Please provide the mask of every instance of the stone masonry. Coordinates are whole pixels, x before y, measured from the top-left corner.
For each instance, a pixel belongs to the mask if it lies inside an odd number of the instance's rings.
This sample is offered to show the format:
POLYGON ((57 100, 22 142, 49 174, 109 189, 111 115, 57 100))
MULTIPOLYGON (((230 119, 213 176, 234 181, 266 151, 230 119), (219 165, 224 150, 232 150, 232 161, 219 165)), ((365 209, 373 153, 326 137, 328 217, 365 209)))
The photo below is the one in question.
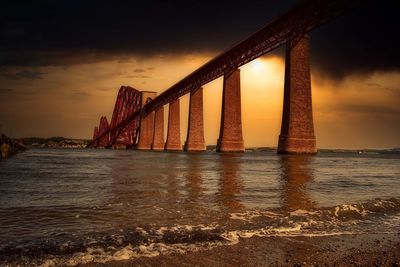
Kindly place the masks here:
POLYGON ((185 151, 205 151, 206 149, 204 137, 204 131, 203 108, 203 88, 199 88, 199 89, 190 93, 190 98, 189 117, 188 126, 187 139, 185 143, 185 151))
MULTIPOLYGON (((141 118, 140 125, 139 139, 137 147, 137 149, 142 150, 150 150, 153 141, 154 121, 154 111, 146 116, 141 118)), ((142 92, 141 101, 141 107, 142 107, 156 97, 157 92, 150 92, 144 91, 142 92)))
POLYGON ((311 89, 309 54, 309 38, 306 36, 296 43, 288 40, 286 48, 285 75, 283 113, 281 129, 281 133, 279 137, 278 153, 285 154, 312 154, 316 153, 316 139, 314 135, 311 89))
POLYGON ((240 70, 238 69, 232 73, 224 76, 223 90, 223 94, 221 118, 220 134, 217 143, 217 152, 244 152, 244 145, 242 133, 241 110, 240 78, 240 70))
POLYGON ((177 151, 182 150, 182 148, 180 140, 180 101, 181 100, 177 99, 175 101, 169 104, 168 126, 167 139, 167 140, 165 144, 165 150, 173 151, 177 151))
POLYGON ((164 150, 164 108, 162 105, 162 107, 156 110, 155 113, 154 133, 152 146, 152 150, 155 150, 159 151, 164 150))

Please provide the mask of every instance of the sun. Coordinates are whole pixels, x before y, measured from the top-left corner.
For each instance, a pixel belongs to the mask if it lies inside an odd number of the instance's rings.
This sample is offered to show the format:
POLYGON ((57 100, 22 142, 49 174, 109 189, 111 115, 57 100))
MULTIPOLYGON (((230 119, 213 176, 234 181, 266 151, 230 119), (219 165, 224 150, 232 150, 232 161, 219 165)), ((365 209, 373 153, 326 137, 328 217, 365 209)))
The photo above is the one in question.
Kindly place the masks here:
POLYGON ((258 58, 249 63, 250 70, 254 73, 260 73, 264 72, 266 68, 265 63, 262 59, 258 58))

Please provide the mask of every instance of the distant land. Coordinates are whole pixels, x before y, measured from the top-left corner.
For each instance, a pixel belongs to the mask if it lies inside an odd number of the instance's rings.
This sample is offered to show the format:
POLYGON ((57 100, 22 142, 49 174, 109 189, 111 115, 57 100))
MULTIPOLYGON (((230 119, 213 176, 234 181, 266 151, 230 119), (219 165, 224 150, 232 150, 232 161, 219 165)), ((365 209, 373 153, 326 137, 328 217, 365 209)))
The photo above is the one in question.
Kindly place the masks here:
MULTIPOLYGON (((41 138, 39 137, 27 137, 17 139, 21 141, 28 147, 34 147, 57 148, 85 148, 89 144, 91 140, 87 139, 79 139, 60 137, 41 138)), ((346 153, 369 154, 400 154, 400 146, 399 148, 385 149, 322 149, 324 148, 318 149, 318 152, 329 153, 346 153)), ((276 151, 276 147, 246 147, 246 152, 276 151)), ((208 151, 215 151, 217 146, 213 145, 208 145, 207 148, 208 151)))
POLYGON ((61 137, 40 138, 38 137, 25 137, 27 138, 23 138, 17 139, 23 142, 27 147, 37 147, 58 148, 84 148, 88 145, 91 140, 83 139, 76 139, 61 137))
MULTIPOLYGON (((347 153, 366 154, 400 154, 400 148, 384 149, 326 149, 320 148, 319 147, 318 152, 327 153, 347 153)), ((269 151, 276 151, 277 147, 248 147, 247 146, 246 151, 247 152, 269 151)), ((207 148, 208 150, 208 145, 207 148)))

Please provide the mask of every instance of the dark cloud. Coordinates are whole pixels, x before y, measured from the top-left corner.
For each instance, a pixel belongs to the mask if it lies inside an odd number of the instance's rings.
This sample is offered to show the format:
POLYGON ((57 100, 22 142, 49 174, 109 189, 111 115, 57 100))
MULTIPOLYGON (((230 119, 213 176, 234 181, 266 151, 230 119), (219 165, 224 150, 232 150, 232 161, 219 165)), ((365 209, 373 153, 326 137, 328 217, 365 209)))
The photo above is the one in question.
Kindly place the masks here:
POLYGON ((14 73, 4 73, 0 75, 6 78, 6 79, 13 80, 19 80, 24 79, 33 80, 37 80, 42 79, 44 74, 46 74, 39 71, 33 71, 24 70, 14 73))
POLYGON ((399 108, 398 108, 387 106, 377 104, 355 103, 347 103, 342 106, 342 107, 337 110, 342 111, 343 111, 349 114, 360 113, 370 114, 376 116, 384 115, 389 116, 398 117, 399 112, 399 108))
POLYGON ((400 18, 398 15, 398 1, 388 0, 381 1, 368 1, 359 8, 348 14, 326 25, 315 30, 312 34, 312 63, 322 71, 336 78, 340 78, 355 72, 361 74, 379 71, 400 71, 400 37, 398 33, 398 25, 400 25, 400 18))
POLYGON ((14 90, 10 88, 0 88, 0 94, 8 94, 13 92, 14 90))
MULTIPOLYGON (((35 90, 29 90, 18 88, 0 88, 0 95, 2 96, 9 97, 13 97, 14 100, 20 99, 21 95, 23 97, 30 97, 33 95, 37 95, 39 91, 35 90)), ((1 108, 1 104, 0 106, 1 108)))
POLYGON ((251 1, 246 5, 234 3, 226 0, 214 1, 209 0, 199 1, 189 0, 184 2, 156 0, 148 1, 127 1, 115 0, 111 5, 109 1, 93 0, 82 1, 66 0, 57 1, 45 0, 39 1, 6 1, 0 10, 1 32, 18 32, 18 34, 4 34, 0 36, 0 66, 19 65, 24 66, 63 65, 95 62, 114 56, 119 59, 129 54, 146 56, 154 54, 167 53, 183 53, 197 51, 221 51, 228 48, 254 31, 273 17, 293 5, 294 1, 287 1, 283 3, 279 0, 259 1, 251 1))
POLYGON ((115 91, 115 88, 109 87, 99 87, 95 88, 95 90, 101 91, 105 91, 103 92, 108 91, 115 91))
POLYGON ((43 73, 38 71, 19 71, 14 75, 21 78, 33 80, 42 79, 42 76, 47 73, 43 73))
MULTIPOLYGON (((15 66, 64 66, 82 63, 90 63, 113 58, 124 61, 131 55, 144 56, 166 53, 220 52, 229 48, 298 2, 287 0, 253 0, 240 3, 225 0, 217 1, 212 0, 164 1, 159 0, 145 1, 127 1, 117 0, 112 2, 96 0, 20 1, 3 1, 0 11, 0 67, 15 66)), ((398 30, 399 20, 395 1, 385 0, 368 3, 363 7, 312 32, 312 65, 329 75, 340 78, 351 72, 366 72, 378 70, 400 70, 398 30)))
POLYGON ((367 86, 380 90, 385 90, 391 92, 395 92, 393 93, 398 94, 400 95, 399 92, 400 94, 400 90, 399 88, 391 87, 386 86, 381 84, 375 83, 368 83, 367 86))
POLYGON ((89 93, 77 90, 72 90, 71 93, 71 97, 74 99, 80 99, 87 98, 91 96, 91 94, 89 94, 89 93))
POLYGON ((380 84, 376 83, 368 83, 367 85, 371 87, 374 87, 383 88, 384 86, 380 84))
POLYGON ((149 79, 153 77, 146 75, 128 75, 130 76, 126 76, 126 78, 134 78, 145 79, 149 79))
POLYGON ((147 71, 144 69, 135 69, 134 72, 137 73, 143 73, 147 71))
POLYGON ((1 74, 1 76, 9 80, 20 80, 20 77, 17 76, 13 74, 3 73, 5 74, 1 74))

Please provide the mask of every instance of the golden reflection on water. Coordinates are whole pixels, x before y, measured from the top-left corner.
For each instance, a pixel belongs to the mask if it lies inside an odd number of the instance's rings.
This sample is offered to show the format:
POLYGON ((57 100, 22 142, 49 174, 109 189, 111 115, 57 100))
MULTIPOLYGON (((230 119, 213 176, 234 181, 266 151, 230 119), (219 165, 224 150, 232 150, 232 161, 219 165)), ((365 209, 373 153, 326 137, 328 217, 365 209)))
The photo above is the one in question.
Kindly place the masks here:
POLYGON ((179 188, 179 183, 178 178, 179 180, 178 174, 179 176, 179 170, 177 169, 178 165, 178 161, 176 160, 172 160, 169 164, 168 169, 166 169, 166 178, 165 182, 167 194, 166 198, 168 203, 175 204, 175 203, 179 203, 181 195, 179 188))
POLYGON ((239 199, 240 194, 243 189, 243 183, 241 178, 239 174, 240 170, 240 159, 237 155, 233 154, 220 154, 220 161, 221 166, 220 171, 220 178, 218 188, 218 198, 221 205, 228 212, 236 212, 244 207, 244 206, 239 199))
POLYGON ((186 185, 188 197, 187 197, 189 202, 191 203, 195 203, 199 202, 199 198, 200 198, 204 189, 202 186, 203 179, 202 176, 201 159, 196 155, 195 155, 191 157, 187 157, 188 170, 186 174, 186 185))
MULTIPOLYGON (((253 197, 245 193, 252 189, 245 188, 244 174, 246 173, 246 162, 243 154, 218 154, 212 162, 200 155, 190 154, 183 156, 179 154, 170 154, 161 159, 156 163, 151 159, 152 154, 142 154, 150 159, 141 164, 139 168, 127 169, 117 161, 111 167, 112 185, 112 203, 131 203, 130 207, 136 214, 150 212, 135 208, 145 206, 149 207, 164 208, 152 211, 162 213, 167 210, 173 212, 179 210, 186 212, 188 216, 197 216, 192 213, 200 213, 207 214, 207 210, 213 206, 225 217, 232 213, 240 212, 246 209, 246 197, 253 197), (137 180, 136 177, 146 174, 146 180, 137 180)), ((267 178, 260 183, 273 183, 278 182, 275 194, 279 199, 280 205, 279 209, 283 212, 288 212, 300 209, 309 210, 315 207, 315 203, 311 199, 308 188, 314 179, 312 166, 313 156, 286 155, 278 156, 278 160, 264 166, 267 168, 278 167, 279 171, 274 173, 275 177, 267 178)), ((269 204, 260 202, 260 206, 269 204)), ((265 191, 266 196, 272 192, 265 191)))
POLYGON ((299 209, 306 210, 312 209, 315 205, 308 192, 307 187, 314 179, 313 172, 310 165, 312 163, 313 157, 304 155, 286 155, 280 157, 280 169, 281 171, 280 178, 282 185, 281 205, 282 211, 294 211, 299 209))

